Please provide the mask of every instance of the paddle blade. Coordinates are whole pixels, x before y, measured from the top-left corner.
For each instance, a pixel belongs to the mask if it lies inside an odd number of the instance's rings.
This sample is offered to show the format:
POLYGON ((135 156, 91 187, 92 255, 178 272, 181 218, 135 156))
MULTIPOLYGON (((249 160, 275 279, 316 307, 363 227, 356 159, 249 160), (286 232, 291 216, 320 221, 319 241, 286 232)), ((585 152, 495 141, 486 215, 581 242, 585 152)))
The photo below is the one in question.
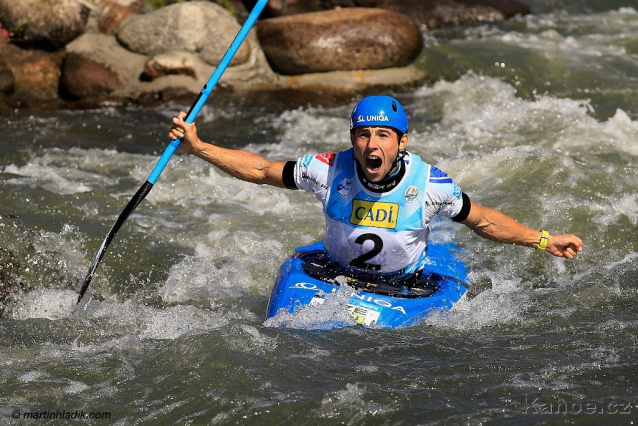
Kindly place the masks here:
POLYGON ((108 247, 118 231, 130 215, 144 199, 152 189, 153 184, 147 181, 146 181, 129 202, 126 207, 122 212, 109 232, 106 236, 97 254, 80 290, 78 300, 76 304, 79 304, 87 290, 89 285, 98 266, 108 247))

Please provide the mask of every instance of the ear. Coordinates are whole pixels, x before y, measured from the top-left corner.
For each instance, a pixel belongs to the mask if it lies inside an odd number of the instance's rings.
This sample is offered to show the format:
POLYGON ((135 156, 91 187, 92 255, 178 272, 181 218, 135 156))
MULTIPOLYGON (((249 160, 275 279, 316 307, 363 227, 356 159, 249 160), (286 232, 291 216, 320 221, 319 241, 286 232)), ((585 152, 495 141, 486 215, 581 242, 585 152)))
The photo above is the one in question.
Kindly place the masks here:
POLYGON ((402 150, 406 148, 408 144, 409 139, 408 134, 404 134, 399 142, 399 150, 402 150))
POLYGON ((350 135, 351 143, 354 148, 355 138, 355 132, 351 132, 350 135))

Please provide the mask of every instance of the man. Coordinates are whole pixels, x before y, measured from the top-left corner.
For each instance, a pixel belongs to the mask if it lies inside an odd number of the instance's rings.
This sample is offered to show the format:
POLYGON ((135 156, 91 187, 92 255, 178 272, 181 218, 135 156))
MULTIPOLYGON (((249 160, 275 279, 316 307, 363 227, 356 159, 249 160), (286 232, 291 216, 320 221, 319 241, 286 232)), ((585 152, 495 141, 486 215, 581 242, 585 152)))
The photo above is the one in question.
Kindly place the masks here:
POLYGON ((503 243, 522 245, 548 251, 552 255, 571 259, 582 250, 582 242, 577 236, 569 234, 555 235, 532 229, 497 211, 474 202, 441 170, 422 161, 420 157, 405 150, 408 144, 408 120, 404 109, 396 99, 386 96, 371 96, 361 100, 352 110, 350 127, 352 148, 342 152, 303 156, 295 162, 273 162, 250 152, 222 148, 203 142, 198 138, 195 124, 186 124, 182 119, 187 115, 183 112, 175 119, 169 135, 172 140, 180 138, 182 149, 209 162, 231 176, 250 182, 313 192, 323 204, 326 223, 325 248, 330 259, 351 272, 371 273, 400 278, 412 276, 420 271, 426 262, 427 244, 431 221, 437 213, 465 225, 484 238, 503 243))

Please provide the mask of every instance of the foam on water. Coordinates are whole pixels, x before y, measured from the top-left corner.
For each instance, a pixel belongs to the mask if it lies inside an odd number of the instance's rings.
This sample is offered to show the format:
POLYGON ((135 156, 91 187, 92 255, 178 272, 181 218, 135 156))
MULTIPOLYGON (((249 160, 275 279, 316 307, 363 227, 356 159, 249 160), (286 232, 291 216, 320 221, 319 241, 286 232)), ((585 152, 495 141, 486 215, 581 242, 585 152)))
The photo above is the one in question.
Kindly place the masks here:
POLYGON ((0 175, 6 175, 5 183, 18 187, 23 186, 34 188, 40 187, 54 194, 66 195, 89 192, 101 187, 117 184, 119 179, 113 180, 105 177, 105 173, 118 170, 118 164, 122 162, 129 163, 132 169, 139 161, 139 156, 119 153, 114 150, 88 149, 73 148, 66 150, 55 148, 47 148, 35 153, 31 153, 27 164, 20 166, 12 164, 0 168, 0 175), (13 174, 20 177, 11 177, 13 174))
MULTIPOLYGON (((471 299, 465 296, 449 311, 434 313, 428 316, 424 324, 442 329, 450 329, 468 331, 478 330, 488 327, 505 325, 514 327, 524 321, 526 309, 531 305, 529 294, 523 290, 527 287, 521 284, 521 278, 509 278, 501 276, 492 276, 493 285, 491 289, 483 291, 471 299)), ((470 281, 472 282, 474 278, 470 273, 470 281)))
POLYGON ((277 142, 262 144, 249 144, 246 149, 272 159, 283 160, 295 160, 302 155, 323 152, 344 150, 350 147, 349 130, 349 110, 345 108, 339 108, 332 110, 312 108, 290 110, 285 112, 275 119, 270 119, 262 124, 257 119, 256 124, 271 126, 279 133, 277 142))
POLYGON ((346 383, 345 389, 329 393, 325 395, 321 402, 321 406, 315 411, 319 418, 336 420, 344 418, 348 419, 348 424, 355 424, 387 413, 393 411, 392 405, 379 405, 366 400, 365 394, 368 392, 365 386, 359 386, 358 384, 346 383))
MULTIPOLYGON (((621 110, 601 123, 590 116, 591 106, 586 102, 543 95, 531 100, 518 98, 514 87, 498 79, 470 73, 454 82, 441 82, 419 89, 408 102, 416 129, 411 132, 410 148, 452 175, 464 189, 481 201, 512 190, 530 170, 538 170, 539 179, 535 189, 526 188, 515 195, 531 202, 543 201, 536 215, 521 218, 559 228, 572 221, 564 216, 565 208, 582 209, 592 213, 592 223, 604 230, 626 216, 634 226, 638 221, 638 206, 634 200, 636 171, 614 161, 604 163, 605 174, 617 176, 616 187, 601 186, 599 197, 583 197, 591 188, 582 184, 589 181, 587 161, 598 161, 611 151, 623 155, 638 156, 638 123, 621 110), (432 106, 426 100, 443 97, 443 119, 426 128, 420 122, 432 106), (476 164, 490 164, 488 168, 478 168, 476 164), (548 197, 544 188, 554 193, 548 197)), ((227 176, 192 156, 176 156, 147 200, 154 208, 142 207, 128 221, 154 238, 192 250, 192 254, 175 261, 168 271, 166 280, 158 285, 157 293, 165 303, 188 303, 192 300, 205 300, 212 306, 224 305, 247 294, 267 297, 278 266, 294 247, 317 240, 323 232, 323 226, 308 218, 321 216, 321 208, 311 195, 249 184, 227 176)), ((156 161, 155 156, 115 152, 111 150, 73 148, 69 150, 45 149, 32 155, 28 165, 6 165, 1 172, 22 177, 8 179, 8 185, 36 184, 55 194, 80 193, 87 187, 103 191, 108 197, 126 201, 156 161), (105 185, 128 180, 131 188, 114 194, 105 185)), ((264 149, 287 159, 309 152, 342 149, 348 147, 347 109, 290 110, 268 123, 283 130, 280 142, 269 146, 255 144, 247 147, 256 151, 264 149), (298 134, 310 141, 301 143, 293 137, 298 134)), ((497 308, 507 297, 490 289, 481 296, 486 304, 494 309, 472 311, 481 300, 466 302, 468 321, 474 316, 474 324, 466 327, 487 326, 515 319, 526 308, 509 306, 499 312, 497 308)), ((65 281, 81 280, 83 259, 87 264, 92 253, 79 254, 78 247, 71 247, 71 252, 62 255, 74 263, 60 266, 61 271, 80 271, 65 281)), ((21 306, 16 315, 64 318, 66 314, 60 307, 48 306, 48 312, 37 311, 35 299, 27 314, 21 306)), ((79 242, 69 236, 76 231, 66 230, 61 241, 52 231, 38 240, 42 244, 48 240, 59 249, 79 242)), ((492 249, 491 243, 463 237, 463 241, 471 242, 465 255, 476 258, 473 268, 481 263, 481 254, 474 255, 468 251, 492 249)), ((457 240, 457 225, 437 223, 444 232, 432 234, 433 239, 457 240)), ((516 256, 499 247, 494 256, 514 265, 516 256)), ((308 316, 300 315, 299 328, 309 327, 318 317, 315 313, 308 316)), ((557 276, 569 274, 562 262, 548 264, 557 276)), ((165 320, 159 315, 150 323, 148 334, 154 336, 162 334, 151 330, 165 320)), ((498 270, 474 270, 479 274, 498 275, 498 270)), ((503 272, 516 274, 516 268, 504 267, 503 272)), ((58 299, 72 298, 61 293, 53 295, 58 299)), ((177 331, 166 334, 176 336, 183 332, 176 326, 177 331)), ((514 275, 514 280, 525 280, 524 276, 514 275)))
POLYGON ((33 291, 21 297, 12 311, 11 317, 16 320, 45 319, 54 321, 63 319, 70 320, 105 319, 114 325, 127 329, 133 326, 134 330, 128 330, 127 334, 131 333, 141 339, 160 339, 173 340, 187 334, 196 334, 222 327, 227 324, 227 320, 210 311, 200 309, 193 306, 184 306, 180 305, 161 309, 138 305, 128 301, 121 303, 108 300, 104 301, 90 300, 76 306, 77 296, 76 291, 64 290, 43 289, 33 291))
POLYGON ((269 277, 277 266, 274 260, 282 256, 266 256, 263 251, 272 251, 274 247, 281 246, 277 241, 273 240, 258 242, 253 239, 249 242, 243 241, 236 235, 228 235, 230 244, 224 246, 224 238, 214 238, 214 243, 199 242, 197 247, 198 255, 186 258, 171 267, 166 281, 159 290, 159 294, 165 302, 171 303, 205 299, 214 305, 221 300, 235 299, 248 294, 267 294, 272 284, 269 277), (263 275, 264 269, 270 273, 263 275), (210 253, 204 256, 201 252, 210 253))
MULTIPOLYGON (((444 96, 444 118, 429 131, 423 132, 418 130, 412 133, 411 146, 417 153, 421 150, 445 157, 462 155, 478 148, 483 152, 508 146, 531 145, 547 149, 560 150, 565 154, 576 153, 600 153, 612 150, 638 155, 638 122, 632 121, 623 110, 618 110, 614 116, 602 124, 589 115, 592 109, 588 102, 542 95, 531 101, 517 97, 514 87, 496 78, 480 76, 470 73, 454 82, 439 81, 431 87, 419 89, 418 96, 426 99, 438 96, 444 96), (447 145, 454 149, 444 150, 447 145)), ((426 111, 417 106, 417 113, 426 111)))
POLYGON ((235 205, 259 215, 269 212, 277 214, 285 214, 291 211, 291 205, 285 191, 271 187, 256 185, 241 181, 223 174, 214 168, 193 157, 174 162, 170 171, 171 177, 157 184, 159 190, 151 192, 147 199, 152 203, 170 203, 188 208, 195 206, 203 207, 209 203, 222 202, 226 205, 235 205))
POLYGON ((12 318, 21 320, 37 318, 42 318, 52 320, 56 320, 69 317, 73 313, 77 299, 77 293, 70 290, 59 290, 41 289, 26 294, 13 309, 12 314, 12 318))
POLYGON ((347 312, 347 304, 355 289, 342 282, 337 291, 333 293, 324 295, 324 302, 319 304, 303 306, 297 309, 294 314, 291 314, 284 309, 280 309, 275 316, 269 318, 264 322, 264 326, 269 327, 281 327, 297 329, 311 329, 332 328, 336 323, 340 326, 353 326, 357 324, 353 317, 347 312))

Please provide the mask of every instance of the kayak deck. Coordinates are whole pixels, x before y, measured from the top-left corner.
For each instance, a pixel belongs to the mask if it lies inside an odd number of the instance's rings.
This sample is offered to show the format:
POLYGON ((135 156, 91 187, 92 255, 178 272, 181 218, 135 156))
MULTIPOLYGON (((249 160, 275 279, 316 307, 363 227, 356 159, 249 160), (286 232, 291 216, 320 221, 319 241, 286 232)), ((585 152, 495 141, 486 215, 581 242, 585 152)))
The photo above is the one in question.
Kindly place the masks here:
MULTIPOLYGON (((274 318, 281 310, 292 315, 302 307, 321 305, 333 294, 338 292, 342 286, 351 291, 342 315, 332 318, 326 318, 315 324, 317 328, 336 328, 355 323, 381 328, 394 328, 415 325, 432 312, 449 310, 466 292, 469 287, 465 265, 452 255, 455 246, 451 244, 430 245, 428 252, 428 261, 421 276, 406 280, 396 280, 383 282, 369 279, 364 275, 351 275, 345 270, 330 262, 324 251, 323 241, 309 246, 297 248, 295 254, 284 262, 280 268, 271 295, 266 318, 274 318)), ((287 326, 284 320, 281 326, 287 326)))

